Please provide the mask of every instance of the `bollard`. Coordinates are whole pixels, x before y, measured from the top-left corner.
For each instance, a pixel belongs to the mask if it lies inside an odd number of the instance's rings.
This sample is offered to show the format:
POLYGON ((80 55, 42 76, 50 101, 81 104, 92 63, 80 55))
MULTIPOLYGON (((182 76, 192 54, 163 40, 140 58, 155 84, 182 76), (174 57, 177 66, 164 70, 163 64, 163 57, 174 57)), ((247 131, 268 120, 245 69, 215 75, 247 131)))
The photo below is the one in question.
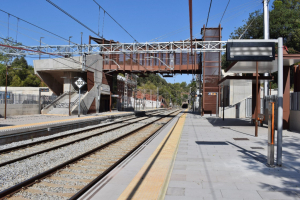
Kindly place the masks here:
POLYGON ((267 162, 268 166, 273 167, 274 167, 274 102, 269 102, 268 109, 268 143, 268 149, 267 162))

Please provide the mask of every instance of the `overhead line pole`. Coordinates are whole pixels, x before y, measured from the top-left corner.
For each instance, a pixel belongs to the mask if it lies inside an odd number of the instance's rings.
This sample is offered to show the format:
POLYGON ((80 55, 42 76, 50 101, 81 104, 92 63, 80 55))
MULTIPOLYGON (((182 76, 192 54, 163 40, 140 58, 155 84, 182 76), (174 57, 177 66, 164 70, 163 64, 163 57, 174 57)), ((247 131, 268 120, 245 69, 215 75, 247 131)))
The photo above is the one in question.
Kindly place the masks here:
MULTIPOLYGON (((269 33, 269 0, 263 0, 263 4, 264 20, 264 39, 266 40, 270 38, 269 33)), ((265 80, 264 83, 264 88, 263 97, 265 97, 269 95, 269 89, 268 91, 269 85, 269 81, 265 80)), ((265 113, 265 107, 266 107, 264 103, 263 104, 263 113, 265 113)), ((264 73, 264 76, 268 76, 269 75, 268 73, 264 73)))
MULTIPOLYGON (((192 19, 192 0, 189 0, 189 14, 190 28, 190 38, 191 48, 190 46, 191 50, 191 55, 193 55, 192 50, 192 37, 193 33, 192 28, 193 28, 192 19)), ((192 74, 193 72, 193 68, 192 69, 192 74)), ((192 65, 193 66, 193 62, 192 65)), ((193 59, 193 56, 192 57, 193 59)))
POLYGON ((277 132, 277 164, 278 166, 282 166, 282 139, 283 119, 283 39, 284 38, 280 37, 278 39, 278 106, 277 132))

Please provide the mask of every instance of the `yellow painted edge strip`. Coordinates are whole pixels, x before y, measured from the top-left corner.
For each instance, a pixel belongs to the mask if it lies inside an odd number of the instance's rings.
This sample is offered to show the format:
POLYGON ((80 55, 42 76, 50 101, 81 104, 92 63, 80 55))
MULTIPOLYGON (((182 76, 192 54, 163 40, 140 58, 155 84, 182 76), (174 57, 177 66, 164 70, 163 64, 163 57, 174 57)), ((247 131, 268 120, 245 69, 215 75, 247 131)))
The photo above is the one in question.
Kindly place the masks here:
POLYGON ((173 160, 176 155, 177 149, 184 123, 185 123, 186 114, 183 114, 162 141, 141 169, 136 175, 127 187, 119 197, 120 200, 127 199, 157 199, 165 194, 166 186, 168 183, 170 174, 169 170, 173 168, 173 160), (154 163, 152 163, 154 159, 160 150, 161 148, 161 151, 154 163), (165 144, 164 148, 163 146, 164 142, 165 144), (153 165, 150 167, 151 163, 153 165), (145 175, 146 171, 148 173, 145 175))
MULTIPOLYGON (((183 126, 181 127, 177 127, 181 129, 180 134, 175 151, 173 155, 173 156, 169 170, 165 180, 163 186, 161 190, 158 198, 159 200, 163 200, 166 194, 169 183, 174 166, 178 151, 180 140, 182 133, 183 127, 185 123, 186 116, 186 112, 185 114, 181 116, 184 118, 183 126)), ((184 110, 186 111, 189 109, 184 110)))
POLYGON ((33 126, 48 124, 53 123, 62 122, 71 121, 84 119, 93 118, 97 116, 88 116, 90 117, 85 117, 77 118, 67 119, 52 121, 42 122, 29 124, 17 125, 13 126, 1 127, 0 130, 5 129, 12 129, 24 127, 33 126))
MULTIPOLYGON (((116 113, 109 113, 111 114, 107 114, 95 116, 89 116, 77 118, 66 119, 60 120, 51 121, 43 122, 28 124, 19 125, 11 126, 1 127, 0 130, 7 129, 12 129, 24 127, 33 126, 48 124, 52 123, 63 122, 78 120, 93 118, 98 117, 112 115, 116 115, 116 113)), ((126 114, 131 112, 125 112, 123 113, 123 111, 121 114, 126 114)))

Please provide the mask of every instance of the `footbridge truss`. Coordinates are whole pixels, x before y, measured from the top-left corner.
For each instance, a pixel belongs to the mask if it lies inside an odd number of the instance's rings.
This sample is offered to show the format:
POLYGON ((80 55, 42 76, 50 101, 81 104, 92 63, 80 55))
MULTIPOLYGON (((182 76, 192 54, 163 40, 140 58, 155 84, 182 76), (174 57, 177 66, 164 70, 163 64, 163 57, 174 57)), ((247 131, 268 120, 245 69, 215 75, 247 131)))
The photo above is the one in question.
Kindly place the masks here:
POLYGON ((126 73, 160 73, 166 76, 177 73, 186 74, 192 73, 197 74, 201 73, 202 67, 201 69, 202 62, 201 53, 218 53, 227 51, 225 47, 227 41, 198 41, 189 42, 191 41, 167 42, 147 43, 117 43, 119 42, 102 43, 97 41, 98 44, 70 45, 57 45, 35 46, 12 46, 0 44, 0 53, 19 56, 34 55, 50 55, 50 56, 67 58, 71 56, 82 55, 82 56, 99 54, 103 56, 103 71, 122 71, 126 73))
MULTIPOLYGON (((143 43, 122 43, 100 44, 86 44, 82 45, 78 44, 73 45, 56 45, 34 46, 18 46, 0 45, 0 53, 12 55, 19 55, 17 56, 48 54, 64 56, 74 55, 89 54, 103 54, 107 55, 112 54, 127 54, 150 53, 184 53, 191 52, 191 45, 190 41, 181 41, 177 42, 173 42, 143 43)), ((224 46, 228 41, 192 41, 192 52, 224 52, 227 50, 224 46)))

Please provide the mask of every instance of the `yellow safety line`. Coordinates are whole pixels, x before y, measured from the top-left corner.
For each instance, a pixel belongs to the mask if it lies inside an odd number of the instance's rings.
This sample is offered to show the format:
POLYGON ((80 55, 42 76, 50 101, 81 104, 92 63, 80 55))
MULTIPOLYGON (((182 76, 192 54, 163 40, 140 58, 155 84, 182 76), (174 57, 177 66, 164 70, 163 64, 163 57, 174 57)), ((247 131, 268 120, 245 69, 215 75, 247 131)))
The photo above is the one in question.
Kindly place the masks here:
MULTIPOLYGON (((12 129, 24 127, 33 126, 48 124, 52 123, 63 122, 69 121, 80 120, 85 119, 98 117, 102 116, 115 115, 115 113, 108 113, 110 114, 105 114, 97 116, 89 116, 77 118, 66 119, 53 121, 41 122, 37 123, 27 124, 11 126, 1 127, 0 130, 7 129, 12 129)), ((125 113, 121 113, 121 114, 125 114, 130 112, 123 112, 125 113)))
POLYGON ((52 121, 43 122, 28 124, 19 125, 11 126, 1 127, 0 130, 7 129, 12 129, 24 127, 33 126, 48 124, 53 123, 62 122, 71 121, 84 119, 93 118, 97 116, 88 116, 86 117, 77 118, 67 119, 52 121))
POLYGON ((185 122, 186 114, 183 114, 180 118, 165 137, 158 147, 150 157, 141 169, 123 192, 118 199, 122 200, 125 199, 139 199, 137 200, 146 199, 154 199, 163 198, 165 194, 166 187, 168 184, 170 173, 169 171, 172 170, 174 159, 176 155, 178 145, 181 135, 182 130, 185 122))

